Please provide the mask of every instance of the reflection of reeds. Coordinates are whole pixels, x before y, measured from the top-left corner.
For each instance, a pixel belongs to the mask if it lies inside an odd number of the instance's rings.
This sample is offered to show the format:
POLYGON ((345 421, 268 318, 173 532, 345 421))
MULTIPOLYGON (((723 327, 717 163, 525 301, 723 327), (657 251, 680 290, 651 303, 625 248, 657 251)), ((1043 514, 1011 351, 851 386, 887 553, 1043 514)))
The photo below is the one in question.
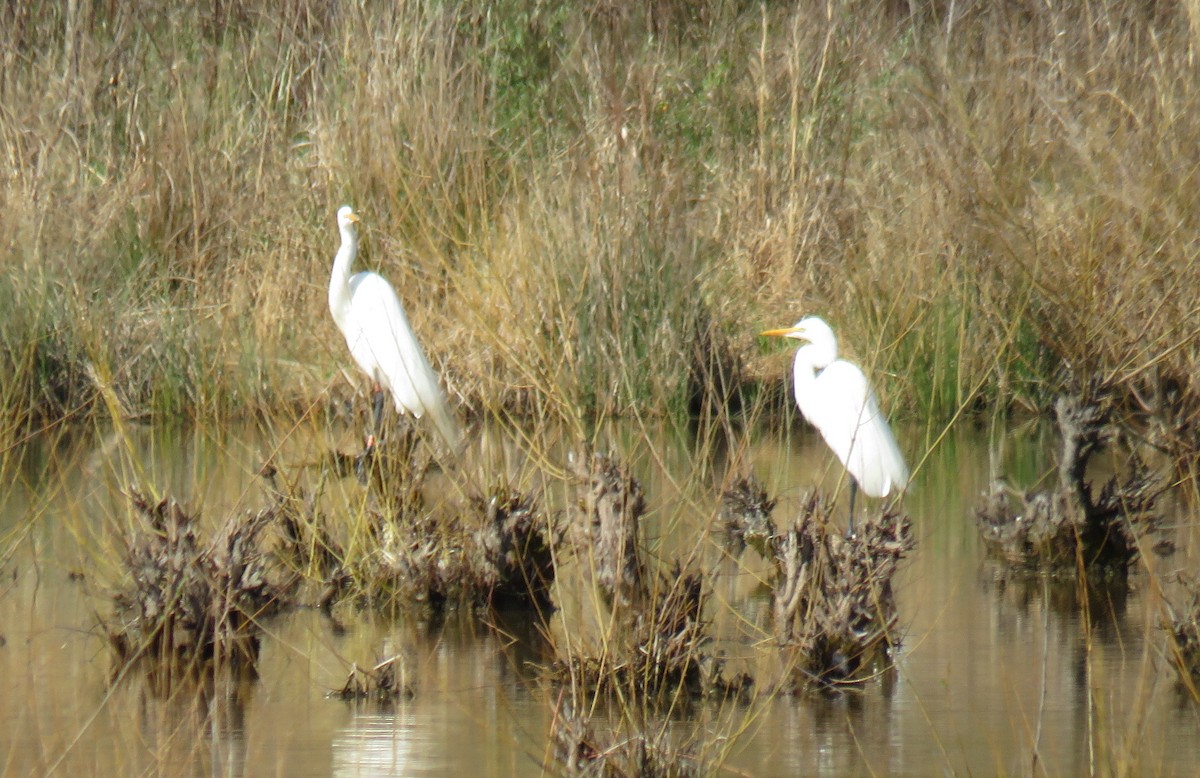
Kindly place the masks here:
POLYGON ((557 705, 550 735, 553 741, 555 765, 567 778, 686 778, 705 774, 701 760, 686 747, 674 742, 669 728, 632 727, 630 731, 598 736, 595 728, 568 700, 557 705))

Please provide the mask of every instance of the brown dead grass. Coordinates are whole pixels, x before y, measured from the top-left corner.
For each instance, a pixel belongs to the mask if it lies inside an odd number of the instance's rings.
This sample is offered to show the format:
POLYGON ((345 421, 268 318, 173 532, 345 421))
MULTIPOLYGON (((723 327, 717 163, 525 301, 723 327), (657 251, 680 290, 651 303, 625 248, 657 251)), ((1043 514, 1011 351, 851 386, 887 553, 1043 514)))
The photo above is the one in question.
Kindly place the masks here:
POLYGON ((991 404, 1043 408, 1059 385, 1098 377, 1124 391, 1134 410, 1175 414, 1176 426, 1192 424, 1198 402, 1196 255, 1200 79, 1195 78, 1196 24, 1183 7, 1127 3, 989 4, 880 8, 854 1, 777 6, 657 3, 639 10, 612 4, 546 7, 535 3, 329 7, 299 1, 282 9, 248 0, 209 7, 122 4, 14 5, 0 18, 0 203, 0 242, 10 271, 0 285, 7 316, 0 332, 5 430, 94 408, 97 390, 113 389, 124 411, 210 416, 320 404, 350 365, 324 307, 336 206, 353 201, 367 224, 362 266, 382 269, 400 290, 418 333, 454 397, 477 411, 520 410, 576 421, 591 414, 682 411, 696 395, 689 375, 699 337, 746 381, 780 386, 786 357, 761 351, 753 333, 816 312, 830 317, 848 352, 877 376, 884 406, 937 418, 991 404))

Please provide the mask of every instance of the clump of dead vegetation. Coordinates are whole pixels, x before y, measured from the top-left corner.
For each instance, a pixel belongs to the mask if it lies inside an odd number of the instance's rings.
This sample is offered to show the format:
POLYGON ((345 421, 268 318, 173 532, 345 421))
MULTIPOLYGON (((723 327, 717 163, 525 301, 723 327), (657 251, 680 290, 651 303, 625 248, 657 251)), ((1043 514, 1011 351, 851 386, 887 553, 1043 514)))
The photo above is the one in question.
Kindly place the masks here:
MULTIPOLYGON (((353 539, 335 537, 329 520, 317 507, 317 499, 295 484, 282 484, 275 470, 266 473, 279 509, 283 540, 281 552, 294 568, 304 571, 324 588, 319 603, 328 610, 341 603, 364 608, 401 611, 424 618, 435 618, 456 607, 525 608, 546 614, 554 608, 551 592, 555 576, 553 550, 557 532, 534 498, 500 485, 488 495, 469 499, 462 513, 428 511, 421 494, 429 468, 427 457, 410 468, 407 454, 377 449, 371 460, 368 483, 373 498, 360 517, 365 531, 353 539)), ((349 477, 356 459, 334 453, 327 458, 336 476, 349 477)), ((345 527, 355 522, 339 522, 345 527)))
POLYGON ((898 643, 897 612, 892 581, 903 558, 914 546, 910 517, 892 508, 885 508, 878 517, 864 523, 859 532, 846 538, 831 523, 831 506, 815 491, 808 496, 791 527, 771 540, 774 566, 773 622, 776 641, 791 652, 796 675, 794 687, 859 681, 881 669, 898 643))
POLYGON ((553 548, 557 541, 556 533, 530 496, 519 494, 501 486, 494 489, 488 499, 476 498, 473 502, 474 513, 482 518, 483 527, 474 533, 474 542, 481 556, 483 593, 487 603, 498 608, 526 608, 547 614, 553 607, 551 592, 556 573, 553 548))
POLYGON ((636 605, 622 609, 600 651, 594 655, 583 651, 561 656, 553 668, 553 676, 576 689, 585 689, 597 694, 613 694, 652 708, 662 707, 706 697, 724 697, 744 695, 752 688, 753 680, 745 674, 725 678, 723 662, 707 650, 710 639, 704 612, 710 593, 702 575, 696 571, 685 572, 678 564, 659 578, 657 589, 636 605))
POLYGON ((611 692, 651 705, 705 696, 736 694, 750 687, 750 678, 725 679, 721 662, 707 652, 708 624, 703 613, 710 592, 702 573, 686 569, 677 561, 652 581, 641 553, 638 530, 646 507, 641 484, 613 457, 594 454, 573 461, 577 495, 571 534, 575 554, 613 612, 612 629, 597 653, 578 652, 559 657, 554 673, 575 688, 586 688, 602 694, 611 692))
POLYGON ((610 602, 628 605, 645 593, 645 571, 638 553, 639 524, 646 507, 641 485, 614 458, 600 454, 589 454, 572 458, 572 467, 578 490, 578 499, 572 522, 573 541, 577 554, 587 559, 589 569, 601 591, 610 602))
POLYGON ((1123 576, 1140 554, 1139 538, 1158 527, 1162 520, 1155 508, 1159 491, 1158 482, 1135 454, 1124 477, 1112 476, 1096 494, 1086 475, 1090 458, 1108 444, 1114 434, 1103 399, 1089 401, 1063 396, 1054 405, 1062 442, 1056 483, 1052 489, 1016 495, 1003 486, 997 486, 976 513, 976 521, 988 551, 1014 568, 1056 573, 1086 570, 1106 576, 1123 576))
POLYGON ((772 564, 772 619, 774 638, 790 657, 789 665, 796 671, 786 684, 792 688, 861 681, 886 665, 897 642, 897 610, 892 582, 902 559, 914 546, 910 518, 889 506, 854 535, 846 537, 833 526, 831 505, 817 492, 809 493, 790 527, 779 533, 770 515, 777 503, 753 477, 740 477, 723 493, 720 523, 737 553, 749 544, 772 564))
POLYGON ((500 489, 489 497, 472 500, 467 517, 423 513, 370 511, 367 517, 371 547, 361 560, 347 560, 342 566, 355 583, 358 596, 368 605, 427 610, 433 616, 459 604, 469 607, 524 607, 547 612, 553 607, 550 592, 554 577, 549 523, 531 498, 500 489))
POLYGON ((1181 684, 1195 700, 1200 701, 1200 580, 1194 576, 1181 573, 1177 573, 1166 582, 1178 585, 1186 601, 1183 606, 1174 605, 1164 597, 1164 604, 1167 616, 1163 625, 1170 635, 1169 656, 1178 673, 1181 684))
POLYGON ((264 531, 278 518, 275 506, 231 517, 213 539, 206 543, 200 539, 196 519, 169 497, 156 501, 133 489, 128 496, 142 526, 127 539, 125 559, 130 581, 115 597, 116 613, 105 626, 110 642, 122 663, 144 657, 162 660, 168 667, 197 668, 210 662, 253 666, 258 654, 262 620, 284 606, 297 579, 274 565, 264 546, 264 531))
POLYGON ((772 557, 771 546, 777 530, 770 516, 776 504, 776 500, 770 497, 761 483, 752 476, 741 476, 721 494, 722 505, 720 515, 721 526, 738 554, 748 545, 753 548, 764 558, 772 557))
POLYGON ((366 514, 368 539, 364 547, 343 562, 343 568, 351 581, 356 600, 366 608, 390 609, 439 617, 447 608, 464 601, 472 601, 472 594, 483 588, 482 577, 469 558, 466 545, 467 531, 456 517, 436 517, 425 514, 409 515, 388 513, 372 510, 366 514))
POLYGON ((399 654, 383 660, 369 668, 363 668, 353 664, 345 682, 341 688, 333 692, 328 696, 348 701, 364 701, 385 704, 413 697, 415 692, 409 681, 409 675, 404 656, 399 654))

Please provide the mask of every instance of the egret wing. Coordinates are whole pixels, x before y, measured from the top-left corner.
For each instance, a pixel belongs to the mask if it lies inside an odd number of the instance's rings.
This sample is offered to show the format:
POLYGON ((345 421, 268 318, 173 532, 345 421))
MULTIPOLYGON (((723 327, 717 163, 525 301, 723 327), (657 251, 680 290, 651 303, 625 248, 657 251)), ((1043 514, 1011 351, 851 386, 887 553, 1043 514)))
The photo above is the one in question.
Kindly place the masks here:
POLYGON ((858 367, 843 360, 837 360, 824 369, 817 378, 818 393, 802 406, 805 416, 816 427, 835 454, 854 478, 864 493, 873 497, 882 497, 904 488, 908 479, 908 471, 898 445, 866 377, 858 367))
POLYGON ((359 364, 381 384, 391 391, 398 411, 411 413, 419 419, 427 413, 452 449, 457 447, 460 436, 446 397, 433 370, 415 337, 397 294, 385 279, 374 273, 360 273, 351 278, 352 309, 358 326, 359 342, 351 345, 351 350, 359 364))

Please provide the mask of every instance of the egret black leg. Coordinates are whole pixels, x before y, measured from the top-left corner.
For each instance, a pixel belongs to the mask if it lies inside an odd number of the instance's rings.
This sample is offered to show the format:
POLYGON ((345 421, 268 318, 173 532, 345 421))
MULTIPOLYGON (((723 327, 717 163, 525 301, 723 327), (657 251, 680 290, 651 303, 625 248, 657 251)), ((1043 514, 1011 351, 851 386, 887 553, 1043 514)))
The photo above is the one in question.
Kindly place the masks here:
POLYGON ((382 416, 384 405, 384 393, 381 387, 376 385, 373 392, 373 416, 372 439, 376 438, 380 434, 382 420, 382 416))
POLYGON ((855 500, 858 489, 857 480, 850 476, 849 483, 849 493, 850 491, 849 504, 850 510, 848 536, 852 537, 855 533, 855 511, 854 513, 855 500))
POLYGON ((377 384, 373 386, 372 397, 372 423, 367 435, 364 451, 357 459, 355 468, 358 479, 361 483, 366 483, 377 440, 381 425, 384 402, 384 394, 382 388, 377 384))
POLYGON ((358 480, 361 484, 367 484, 371 463, 373 458, 374 446, 373 436, 370 436, 366 446, 361 454, 355 460, 355 473, 358 480))

